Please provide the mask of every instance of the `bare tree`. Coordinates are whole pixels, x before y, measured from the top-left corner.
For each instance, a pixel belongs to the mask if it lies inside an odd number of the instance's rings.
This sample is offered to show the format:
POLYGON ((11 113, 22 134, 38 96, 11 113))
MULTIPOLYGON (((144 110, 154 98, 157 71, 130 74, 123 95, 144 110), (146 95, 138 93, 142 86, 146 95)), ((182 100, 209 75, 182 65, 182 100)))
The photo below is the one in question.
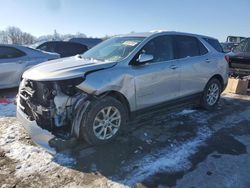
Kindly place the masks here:
POLYGON ((22 34, 22 44, 27 44, 25 45, 32 44, 35 42, 35 37, 28 33, 24 32, 22 34))
MULTIPOLYGON (((87 38, 86 34, 78 32, 74 35, 74 37, 79 38, 87 38)), ((72 38, 73 38, 73 37, 72 36, 72 38)))
POLYGON ((7 44, 8 42, 8 37, 5 31, 0 31, 0 43, 7 44))
POLYGON ((1 34, 0 35, 0 41, 4 42, 2 43, 19 44, 31 44, 35 42, 35 37, 28 33, 24 32, 23 32, 17 27, 9 27, 1 34))
POLYGON ((58 31, 54 30, 53 39, 53 40, 57 41, 55 40, 61 40, 60 34, 56 32, 58 31))
POLYGON ((11 44, 22 44, 22 32, 19 28, 15 27, 8 27, 6 31, 8 38, 11 44))
POLYGON ((33 44, 37 42, 51 41, 56 40, 68 40, 72 38, 87 38, 87 36, 83 33, 78 32, 75 34, 59 34, 55 29, 54 32, 52 35, 46 35, 36 38, 32 35, 28 33, 24 32, 22 32, 18 27, 10 26, 12 27, 8 27, 5 31, 0 31, 0 43, 19 44, 23 45, 22 44, 26 45, 33 44))

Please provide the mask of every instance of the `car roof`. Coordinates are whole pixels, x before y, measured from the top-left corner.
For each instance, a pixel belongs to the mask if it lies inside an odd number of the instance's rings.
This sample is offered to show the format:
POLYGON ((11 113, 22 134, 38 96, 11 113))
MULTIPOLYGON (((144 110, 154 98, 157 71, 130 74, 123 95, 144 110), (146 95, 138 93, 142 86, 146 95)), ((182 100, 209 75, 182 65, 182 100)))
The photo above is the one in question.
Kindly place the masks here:
POLYGON ((25 48, 25 46, 14 44, 0 44, 0 46, 9 47, 23 48, 25 48))
POLYGON ((59 43, 72 44, 78 44, 83 45, 83 44, 71 41, 48 41, 44 42, 40 45, 47 43, 59 43))
POLYGON ((40 53, 44 54, 45 52, 38 50, 28 46, 19 45, 15 44, 0 44, 0 47, 10 47, 15 48, 22 51, 23 52, 25 52, 27 54, 42 54, 40 53))
POLYGON ((36 46, 36 49, 39 49, 41 46, 49 44, 54 44, 55 45, 59 44, 60 46, 60 44, 69 45, 77 45, 78 47, 81 46, 87 48, 88 48, 88 46, 80 43, 69 41, 47 41, 40 44, 41 45, 36 46))
POLYGON ((72 38, 68 41, 78 43, 89 46, 90 47, 92 47, 96 45, 101 42, 102 42, 102 39, 98 38, 72 38))
POLYGON ((146 37, 146 38, 148 37, 160 35, 165 35, 163 34, 170 35, 183 35, 190 36, 199 37, 213 39, 218 40, 215 38, 203 35, 188 33, 183 32, 171 31, 150 31, 152 32, 147 32, 135 33, 131 33, 123 35, 118 35, 121 37, 146 37))

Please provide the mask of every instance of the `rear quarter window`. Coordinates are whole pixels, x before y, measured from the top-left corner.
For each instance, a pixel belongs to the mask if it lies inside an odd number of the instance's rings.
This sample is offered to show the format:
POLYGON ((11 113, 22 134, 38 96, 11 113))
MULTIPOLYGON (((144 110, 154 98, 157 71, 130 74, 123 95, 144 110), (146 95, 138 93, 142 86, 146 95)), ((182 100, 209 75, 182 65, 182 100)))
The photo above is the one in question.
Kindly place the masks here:
POLYGON ((221 45, 218 40, 214 39, 206 38, 202 38, 208 43, 218 52, 224 53, 223 49, 221 45))

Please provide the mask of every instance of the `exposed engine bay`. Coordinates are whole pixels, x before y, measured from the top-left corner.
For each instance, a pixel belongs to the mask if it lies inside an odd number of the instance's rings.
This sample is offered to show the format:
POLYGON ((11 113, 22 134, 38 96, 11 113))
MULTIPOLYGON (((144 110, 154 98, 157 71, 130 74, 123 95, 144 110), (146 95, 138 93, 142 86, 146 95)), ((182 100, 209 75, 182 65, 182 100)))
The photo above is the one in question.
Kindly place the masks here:
POLYGON ((20 89, 19 94, 20 106, 22 110, 27 116, 30 121, 35 121, 40 127, 49 131, 56 135, 60 132, 59 130, 65 131, 68 133, 72 133, 72 128, 74 113, 80 101, 87 98, 89 96, 78 89, 77 89, 76 85, 80 84, 83 80, 83 78, 78 78, 74 79, 61 81, 46 82, 27 80, 23 80, 20 89))

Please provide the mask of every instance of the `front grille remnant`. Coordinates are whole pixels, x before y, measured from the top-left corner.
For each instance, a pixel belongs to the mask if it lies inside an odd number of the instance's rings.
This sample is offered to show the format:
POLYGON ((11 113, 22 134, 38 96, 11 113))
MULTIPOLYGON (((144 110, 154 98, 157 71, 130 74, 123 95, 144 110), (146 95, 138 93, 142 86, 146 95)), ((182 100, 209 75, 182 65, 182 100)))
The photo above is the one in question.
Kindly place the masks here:
POLYGON ((34 82, 29 80, 25 80, 22 88, 20 88, 19 94, 20 106, 21 110, 25 113, 30 121, 31 121, 35 120, 42 128, 53 129, 53 119, 52 119, 54 108, 53 101, 53 97, 50 93, 52 87, 50 83, 34 82))
POLYGON ((72 120, 72 107, 76 100, 83 96, 86 97, 84 94, 80 94, 75 86, 76 82, 76 79, 70 81, 44 82, 35 81, 27 80, 23 80, 20 86, 19 93, 19 107, 27 116, 30 121, 36 121, 37 125, 51 132, 55 132, 66 127, 67 130, 71 130, 72 120))

